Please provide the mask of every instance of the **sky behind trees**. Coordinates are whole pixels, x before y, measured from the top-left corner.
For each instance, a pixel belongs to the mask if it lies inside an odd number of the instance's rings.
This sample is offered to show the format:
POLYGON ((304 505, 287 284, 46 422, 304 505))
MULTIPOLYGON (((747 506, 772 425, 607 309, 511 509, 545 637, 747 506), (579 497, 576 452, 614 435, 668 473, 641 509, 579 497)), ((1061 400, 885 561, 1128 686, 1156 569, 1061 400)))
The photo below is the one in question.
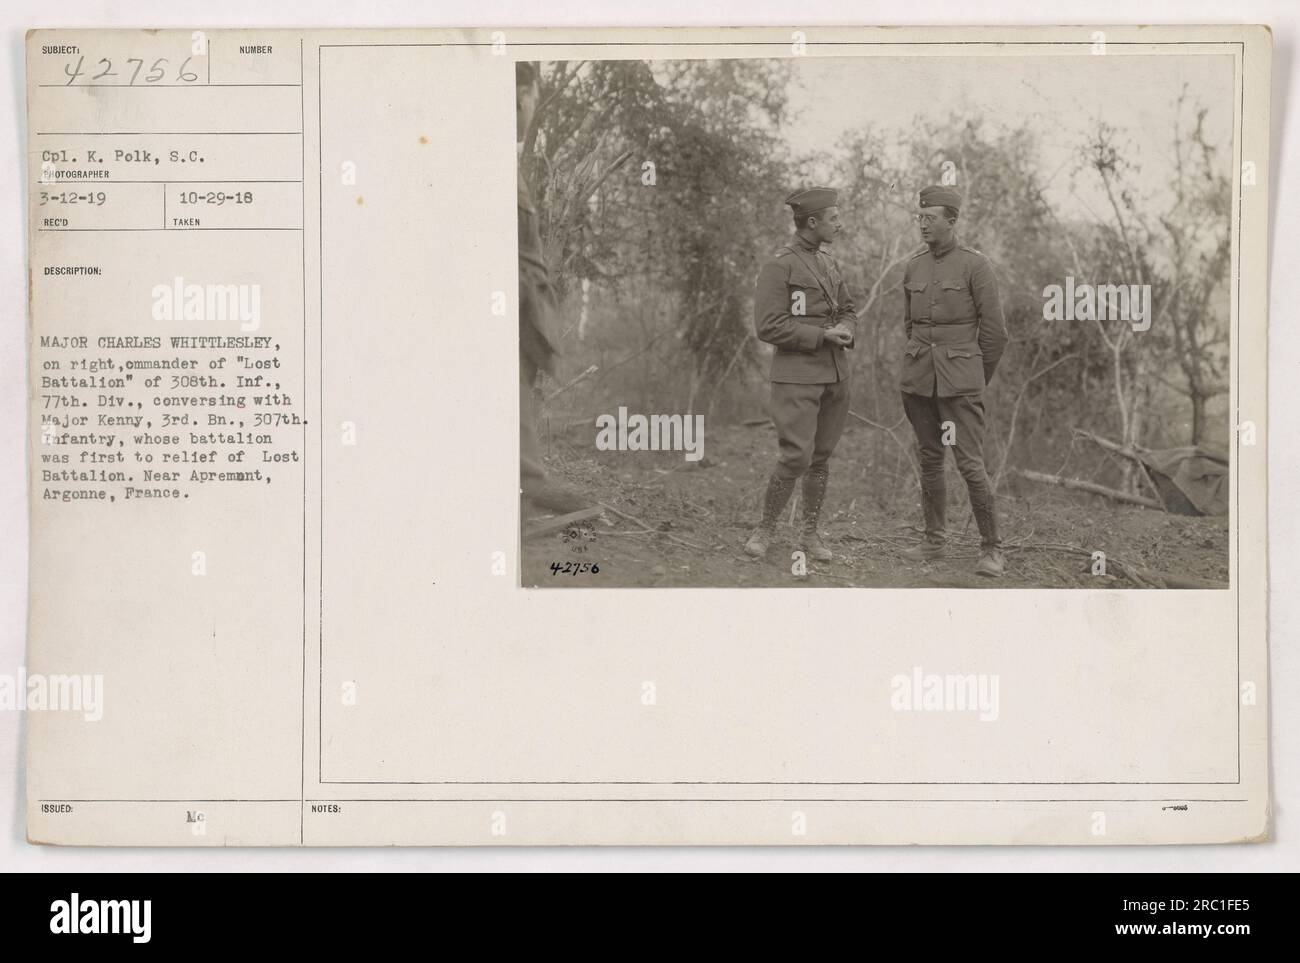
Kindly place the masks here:
POLYGON ((867 127, 904 133, 916 128, 918 119, 943 120, 955 114, 1010 128, 1026 125, 1036 136, 1047 200, 1067 210, 1071 202, 1099 210, 1104 201, 1095 182, 1072 184, 1070 176, 1081 147, 1100 119, 1121 132, 1132 148, 1126 159, 1141 165, 1133 178, 1143 192, 1158 196, 1168 190, 1174 105, 1185 87, 1189 102, 1209 108, 1205 121, 1206 140, 1219 148, 1216 161, 1224 175, 1231 164, 1234 111, 1232 58, 1222 55, 1132 56, 1114 52, 1103 55, 1080 54, 1076 57, 955 57, 791 58, 792 81, 787 90, 789 111, 781 132, 797 154, 821 148, 834 155, 845 134, 867 127))

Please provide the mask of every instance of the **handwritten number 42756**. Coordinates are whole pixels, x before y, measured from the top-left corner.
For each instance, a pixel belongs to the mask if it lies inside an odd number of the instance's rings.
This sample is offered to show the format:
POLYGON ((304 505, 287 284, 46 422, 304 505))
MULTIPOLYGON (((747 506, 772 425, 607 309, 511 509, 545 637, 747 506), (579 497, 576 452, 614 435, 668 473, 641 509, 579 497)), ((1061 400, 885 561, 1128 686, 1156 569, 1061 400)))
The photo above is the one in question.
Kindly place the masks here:
MULTIPOLYGON (((112 61, 107 58, 100 58, 97 63, 100 71, 89 75, 84 67, 85 57, 81 56, 75 64, 69 63, 65 65, 65 73, 68 77, 67 85, 72 85, 79 78, 85 76, 88 82, 98 81, 103 78, 123 76, 114 70, 112 61)), ((143 83, 159 83, 166 75, 167 58, 158 58, 143 77, 143 83)), ((126 85, 135 85, 144 67, 145 61, 140 58, 127 58, 125 62, 129 67, 130 79, 126 85)), ((185 59, 177 70, 176 79, 184 83, 195 83, 198 79, 198 73, 186 69, 193 57, 185 59)))

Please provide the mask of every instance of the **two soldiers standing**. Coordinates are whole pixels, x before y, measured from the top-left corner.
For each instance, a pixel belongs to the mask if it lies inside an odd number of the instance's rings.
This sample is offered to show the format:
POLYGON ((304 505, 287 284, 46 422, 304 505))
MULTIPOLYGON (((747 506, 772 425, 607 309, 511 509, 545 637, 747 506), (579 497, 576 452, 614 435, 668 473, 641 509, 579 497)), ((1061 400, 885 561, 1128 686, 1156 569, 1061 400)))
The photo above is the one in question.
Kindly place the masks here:
MULTIPOLYGON (((913 256, 905 268, 903 317, 907 340, 901 380, 903 406, 918 442, 925 537, 921 544, 902 555, 911 562, 943 557, 945 525, 944 447, 953 447, 982 539, 977 573, 1000 577, 1004 568, 993 497, 983 462, 984 411, 981 393, 991 380, 1007 340, 994 272, 987 258, 955 239, 961 196, 946 187, 928 187, 920 192, 917 220, 926 249, 913 256)), ((779 517, 802 479, 802 516, 797 545, 813 561, 830 562, 833 557, 817 528, 829 481, 829 461, 843 431, 850 404, 850 368, 847 352, 854 347, 858 317, 837 262, 822 249, 842 232, 835 190, 818 186, 794 192, 785 201, 794 216, 795 235, 761 269, 756 285, 755 325, 758 338, 775 346, 771 370, 771 413, 779 441, 778 461, 764 491, 760 522, 744 545, 749 556, 765 556, 779 517)), ((552 370, 556 349, 548 321, 554 309, 549 277, 541 250, 535 209, 521 175, 519 187, 521 495, 539 509, 563 513, 586 507, 586 498, 547 477, 538 450, 533 382, 539 371, 552 370)), ((516 63, 517 141, 524 140, 538 98, 538 77, 531 63, 516 63)))
MULTIPOLYGON (((977 573, 996 578, 1004 568, 993 497, 983 460, 984 411, 981 393, 990 381, 1008 340, 993 269, 985 255, 958 243, 954 233, 962 198, 948 187, 928 187, 920 192, 917 220, 925 247, 906 264, 903 281, 906 346, 901 381, 903 407, 918 441, 925 537, 921 545, 902 553, 910 562, 937 559, 945 553, 946 499, 943 450, 953 447, 982 540, 977 573)), ((798 545, 813 560, 828 562, 833 557, 816 529, 828 481, 828 462, 845 425, 850 398, 847 350, 853 347, 858 317, 837 265, 820 247, 833 241, 842 229, 835 190, 810 187, 785 199, 794 214, 796 234, 760 271, 755 296, 755 325, 758 338, 775 346, 771 372, 771 411, 779 442, 778 462, 765 491, 760 522, 744 547, 750 556, 764 557, 778 518, 802 475, 804 507, 798 545)))

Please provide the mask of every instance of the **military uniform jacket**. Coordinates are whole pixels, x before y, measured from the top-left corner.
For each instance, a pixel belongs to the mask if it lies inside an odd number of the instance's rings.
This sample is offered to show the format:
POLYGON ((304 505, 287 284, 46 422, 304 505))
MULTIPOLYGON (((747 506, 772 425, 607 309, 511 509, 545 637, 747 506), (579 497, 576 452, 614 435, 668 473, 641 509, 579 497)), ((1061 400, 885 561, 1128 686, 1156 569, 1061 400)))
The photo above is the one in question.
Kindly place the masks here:
POLYGON ((801 384, 824 384, 849 379, 850 371, 845 348, 824 340, 823 331, 840 323, 856 333, 857 320, 853 303, 836 261, 797 235, 762 266, 757 280, 754 309, 756 333, 759 339, 774 346, 770 377, 773 382, 801 384))
POLYGON ((553 328, 556 311, 555 294, 543 255, 539 231, 539 217, 521 172, 518 177, 518 233, 520 354, 531 360, 539 369, 553 373, 558 344, 553 328))
POLYGON ((903 281, 905 330, 907 339, 900 386, 902 391, 919 395, 944 397, 979 394, 990 381, 1008 340, 995 274, 990 262, 982 253, 952 241, 939 251, 922 250, 906 264, 903 281))

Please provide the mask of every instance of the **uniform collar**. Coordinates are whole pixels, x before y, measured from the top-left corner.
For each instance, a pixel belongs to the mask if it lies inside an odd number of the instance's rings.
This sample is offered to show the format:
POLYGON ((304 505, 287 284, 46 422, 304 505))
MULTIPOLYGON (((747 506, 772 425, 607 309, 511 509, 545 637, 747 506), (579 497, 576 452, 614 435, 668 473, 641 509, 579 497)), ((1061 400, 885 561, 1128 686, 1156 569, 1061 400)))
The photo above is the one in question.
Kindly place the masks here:
POLYGON ((820 253, 820 244, 809 241, 796 231, 793 242, 794 246, 801 250, 811 253, 820 253))
POLYGON ((938 247, 930 248, 930 253, 937 258, 945 255, 957 247, 958 243, 955 233, 948 242, 938 247))

